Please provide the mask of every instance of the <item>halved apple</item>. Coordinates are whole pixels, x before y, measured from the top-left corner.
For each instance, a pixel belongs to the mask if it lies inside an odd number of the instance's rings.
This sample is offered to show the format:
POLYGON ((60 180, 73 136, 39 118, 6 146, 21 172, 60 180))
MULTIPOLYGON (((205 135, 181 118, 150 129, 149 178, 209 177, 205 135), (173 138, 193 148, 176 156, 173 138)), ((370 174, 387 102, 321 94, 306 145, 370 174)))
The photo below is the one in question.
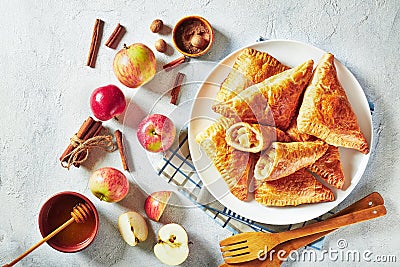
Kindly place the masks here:
POLYGON ((119 216, 118 223, 119 230, 123 239, 127 243, 131 246, 136 246, 138 243, 146 240, 148 235, 148 227, 146 222, 144 218, 140 214, 136 212, 131 211, 122 214, 119 216))
POLYGON ((175 266, 180 264, 184 262, 187 258, 189 253, 188 241, 188 237, 187 233, 183 227, 174 223, 164 225, 164 226, 160 228, 158 235, 158 243, 154 247, 154 252, 157 258, 163 263, 171 266, 175 266))
POLYGON ((144 208, 146 213, 148 217, 149 218, 155 221, 159 221, 160 218, 173 192, 169 191, 159 191, 151 194, 146 198, 144 208))

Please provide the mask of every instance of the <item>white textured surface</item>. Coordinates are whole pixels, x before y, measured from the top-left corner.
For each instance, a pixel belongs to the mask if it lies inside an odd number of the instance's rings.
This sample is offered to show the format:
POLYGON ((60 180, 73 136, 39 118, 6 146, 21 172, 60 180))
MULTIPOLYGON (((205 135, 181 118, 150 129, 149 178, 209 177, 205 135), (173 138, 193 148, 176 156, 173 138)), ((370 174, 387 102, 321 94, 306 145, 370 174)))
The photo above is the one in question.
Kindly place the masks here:
MULTIPOLYGON (((331 52, 355 74, 369 99, 376 104, 373 117, 376 140, 372 146, 373 154, 363 178, 352 194, 344 201, 343 205, 350 203, 373 191, 379 191, 385 199, 388 212, 387 217, 342 229, 328 237, 324 248, 337 248, 336 241, 341 238, 347 239, 349 249, 362 251, 370 249, 375 255, 393 254, 400 263, 400 227, 398 222, 400 206, 398 199, 400 187, 399 113, 398 64, 400 60, 400 8, 398 0, 352 1, 254 1, 248 0, 231 2, 207 0, 186 1, 178 4, 174 1, 66 1, 18 1, 0 1, 0 95, 1 130, 0 135, 0 264, 10 261, 41 238, 37 225, 37 217, 40 207, 47 198, 59 191, 72 190, 84 193, 96 204, 101 218, 100 232, 92 246, 77 254, 61 254, 45 244, 21 262, 22 266, 161 266, 152 251, 156 233, 162 224, 152 222, 149 240, 133 248, 126 245, 119 236, 117 222, 118 214, 129 209, 135 209, 142 213, 143 197, 133 185, 128 198, 119 204, 98 203, 87 189, 87 179, 91 171, 102 166, 121 166, 118 153, 108 154, 97 160, 92 159, 88 168, 65 170, 60 167, 58 159, 68 139, 90 113, 88 98, 94 88, 110 83, 119 84, 112 71, 111 64, 115 51, 101 45, 95 70, 85 66, 94 20, 99 17, 105 21, 103 44, 118 22, 128 28, 123 43, 143 42, 151 47, 158 37, 147 29, 154 18, 161 18, 171 28, 180 17, 196 14, 206 17, 217 31, 215 45, 210 53, 200 59, 218 61, 232 51, 253 42, 261 35, 267 38, 292 39, 307 42, 331 52)), ((164 222, 173 221, 180 223, 187 229, 192 242, 190 256, 183 266, 214 266, 221 262, 217 241, 229 235, 199 210, 170 208, 165 215, 164 222)), ((166 56, 157 55, 159 66, 179 56, 176 52, 166 56)), ((340 262, 341 267, 366 264, 362 262, 340 262)), ((116 122, 107 122, 106 126, 115 129, 121 126, 116 122)), ((310 266, 310 262, 289 264, 296 266, 310 266)), ((134 92, 121 86, 128 97, 134 92)), ((153 172, 149 172, 149 180, 158 178, 153 172)), ((335 265, 333 261, 325 260, 324 266, 335 265)), ((165 35, 166 42, 171 43, 170 35, 165 35)))

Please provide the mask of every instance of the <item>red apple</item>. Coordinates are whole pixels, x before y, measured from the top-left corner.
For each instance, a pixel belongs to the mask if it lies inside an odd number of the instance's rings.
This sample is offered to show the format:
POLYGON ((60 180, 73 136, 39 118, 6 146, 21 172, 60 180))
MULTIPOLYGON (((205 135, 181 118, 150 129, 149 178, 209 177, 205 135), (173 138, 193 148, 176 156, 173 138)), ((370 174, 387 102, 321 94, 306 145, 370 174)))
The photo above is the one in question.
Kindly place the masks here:
POLYGON ((114 59, 113 66, 114 72, 119 81, 126 86, 132 88, 136 88, 150 81, 154 76, 156 72, 156 59, 154 54, 150 48, 143 44, 138 43, 128 46, 124 45, 124 46, 116 55, 114 59))
POLYGON ((107 85, 107 86, 96 88, 92 93, 90 99, 90 106, 93 113, 96 118, 103 121, 106 121, 114 117, 120 115, 124 111, 126 106, 126 102, 125 97, 123 93, 117 86, 113 85, 107 85))
POLYGON ((176 129, 172 121, 167 117, 163 115, 159 114, 152 114, 143 119, 140 123, 137 130, 137 137, 141 145, 147 150, 151 152, 159 152, 168 150, 172 145, 174 141, 176 134, 176 129))
POLYGON ((148 217, 149 218, 155 221, 159 221, 160 218, 173 192, 169 191, 160 191, 158 192, 154 192, 147 197, 145 201, 145 211, 148 217))
POLYGON ((102 201, 111 202, 117 202, 121 200, 128 194, 129 188, 129 182, 125 175, 120 171, 111 167, 105 167, 97 170, 90 176, 89 183, 89 188, 94 195, 102 201))

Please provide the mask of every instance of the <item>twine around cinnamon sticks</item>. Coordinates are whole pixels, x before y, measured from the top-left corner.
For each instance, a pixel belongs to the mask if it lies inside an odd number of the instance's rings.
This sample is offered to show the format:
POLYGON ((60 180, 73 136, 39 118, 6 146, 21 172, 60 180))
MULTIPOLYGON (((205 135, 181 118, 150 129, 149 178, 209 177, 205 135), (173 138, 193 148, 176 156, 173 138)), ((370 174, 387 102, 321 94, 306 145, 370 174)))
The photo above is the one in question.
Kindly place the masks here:
POLYGON ((71 137, 70 143, 60 158, 61 164, 63 167, 69 169, 73 165, 77 167, 87 159, 89 154, 89 151, 94 148, 98 148, 103 150, 107 152, 111 152, 116 149, 115 145, 112 140, 112 135, 99 135, 104 128, 101 121, 95 121, 92 117, 88 117, 90 118, 86 119, 76 134, 71 137))

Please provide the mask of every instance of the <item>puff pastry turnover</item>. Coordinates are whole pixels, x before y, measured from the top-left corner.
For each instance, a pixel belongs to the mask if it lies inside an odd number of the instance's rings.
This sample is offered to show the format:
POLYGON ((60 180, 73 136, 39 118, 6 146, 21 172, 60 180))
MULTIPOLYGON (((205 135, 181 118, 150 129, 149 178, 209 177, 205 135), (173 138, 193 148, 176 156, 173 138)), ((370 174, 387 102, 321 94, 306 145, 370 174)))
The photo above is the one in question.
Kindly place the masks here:
POLYGON ((221 118, 220 119, 202 132, 201 132, 196 136, 196 140, 207 154, 212 161, 224 180, 226 182, 231 193, 241 200, 246 200, 248 195, 248 190, 249 178, 252 162, 252 157, 248 153, 237 150, 227 144, 225 139, 226 129, 235 123, 235 119, 221 118))
POLYGON ((304 169, 302 169, 290 175, 274 181, 266 181, 257 186, 255 190, 255 200, 262 205, 271 206, 296 206, 301 204, 333 201, 335 198, 333 192, 316 179, 313 175, 304 169))
POLYGON ((269 181, 278 179, 289 175, 299 170, 312 164, 324 154, 328 148, 328 145, 322 141, 315 141, 313 142, 292 142, 288 143, 276 142, 272 143, 271 148, 264 152, 260 157, 255 166, 254 175, 255 178, 260 181, 269 181))
POLYGON ((298 129, 303 133, 311 134, 323 140, 327 143, 336 146, 341 146, 356 149, 365 154, 369 152, 368 144, 360 129, 357 118, 352 109, 345 92, 338 79, 336 69, 334 63, 334 55, 327 53, 322 57, 315 70, 310 85, 306 88, 302 104, 300 108, 297 120, 298 129))
POLYGON ((221 85, 220 89, 216 97, 216 103, 220 102, 224 102, 232 98, 249 86, 263 81, 264 80, 289 68, 281 63, 275 58, 267 53, 255 50, 256 49, 246 48, 240 53, 235 62, 230 73, 221 85))
POLYGON ((311 135, 304 133, 302 133, 298 130, 297 125, 297 117, 293 118, 288 128, 285 133, 291 138, 291 140, 296 142, 313 141, 317 140, 317 138, 311 135))
POLYGON ((340 155, 338 147, 330 145, 324 155, 320 157, 317 161, 307 168, 320 176, 324 180, 331 185, 339 189, 343 188, 345 177, 343 173, 342 166, 340 159, 340 155))
POLYGON ((299 99, 302 94, 312 75, 313 61, 309 60, 300 65, 295 68, 284 71, 267 79, 262 82, 249 87, 231 99, 223 103, 213 105, 213 111, 221 114, 226 117, 235 118, 245 122, 254 123, 258 123, 266 125, 273 125, 282 130, 286 130, 288 127, 299 106, 299 99))
MULTIPOLYGON (((343 173, 342 166, 340 159, 339 149, 335 146, 329 145, 329 146, 324 155, 319 158, 315 163, 311 164, 308 168, 309 169, 318 175, 328 183, 336 188, 340 189, 344 186, 345 177, 343 173)), ((296 119, 294 119, 286 133, 292 140, 297 142, 302 141, 311 141, 316 139, 316 137, 307 134, 303 134, 298 131, 297 126, 296 119)))
POLYGON ((283 142, 290 142, 290 138, 282 131, 272 126, 266 126, 258 124, 251 124, 244 122, 238 122, 233 125, 227 129, 226 134, 226 140, 228 144, 238 150, 246 152, 257 153, 268 148, 272 142, 276 141, 283 142))

